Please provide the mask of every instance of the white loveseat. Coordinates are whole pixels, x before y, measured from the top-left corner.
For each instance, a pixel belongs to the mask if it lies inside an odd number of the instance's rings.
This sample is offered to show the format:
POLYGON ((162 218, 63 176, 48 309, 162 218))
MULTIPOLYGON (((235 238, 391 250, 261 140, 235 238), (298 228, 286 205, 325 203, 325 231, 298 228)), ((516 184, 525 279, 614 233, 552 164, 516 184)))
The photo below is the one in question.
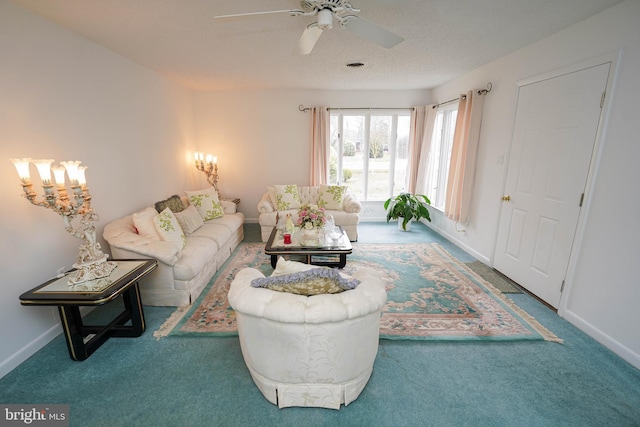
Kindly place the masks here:
POLYGON ((347 405, 358 397, 366 385, 371 375, 379 344, 379 330, 381 311, 387 297, 384 284, 375 270, 364 268, 359 270, 351 276, 361 282, 356 288, 339 293, 306 296, 251 286, 252 279, 265 277, 260 271, 252 268, 246 268, 238 272, 230 287, 228 300, 236 312, 238 331, 244 361, 256 385, 267 400, 280 407, 305 406, 339 409, 341 404, 347 405))
MULTIPOLYGON (((114 220, 105 226, 103 236, 110 246, 112 256, 116 259, 137 258, 154 258, 158 260, 158 268, 149 275, 140 281, 140 290, 143 304, 158 306, 179 306, 191 304, 198 296, 215 273, 228 258, 244 237, 244 215, 240 212, 236 212, 236 203, 220 200, 219 203, 224 213, 221 217, 204 221, 194 230, 184 230, 184 246, 180 249, 173 244, 164 240, 144 235, 134 226, 134 214, 114 220)), ((135 214, 155 212, 154 207, 150 207, 135 214)), ((181 197, 183 203, 188 209, 189 203, 187 198, 181 197)))
MULTIPOLYGON (((337 205, 331 206, 332 205, 324 206, 319 201, 319 197, 323 190, 336 186, 296 186, 300 205, 310 204, 317 205, 325 208, 327 214, 332 214, 336 226, 342 226, 351 241, 357 241, 358 237, 358 230, 359 216, 362 206, 358 199, 344 187, 344 192, 340 201, 337 205)), ((267 241, 273 229, 276 225, 277 218, 284 218, 288 212, 296 221, 298 208, 283 209, 283 204, 278 210, 278 187, 292 187, 290 186, 270 186, 261 198, 258 204, 257 208, 259 212, 259 222, 261 229, 261 237, 263 242, 267 241)))

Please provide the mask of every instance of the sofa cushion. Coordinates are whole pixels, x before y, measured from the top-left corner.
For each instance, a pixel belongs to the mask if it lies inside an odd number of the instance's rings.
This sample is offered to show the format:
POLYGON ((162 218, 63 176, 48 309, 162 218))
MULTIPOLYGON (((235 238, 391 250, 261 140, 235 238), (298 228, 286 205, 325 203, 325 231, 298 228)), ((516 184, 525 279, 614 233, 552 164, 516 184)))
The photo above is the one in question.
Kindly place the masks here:
POLYGON ((222 247, 228 240, 231 236, 232 232, 229 228, 225 227, 223 224, 217 223, 207 222, 201 227, 193 233, 192 232, 191 236, 200 238, 204 238, 215 242, 218 248, 222 247))
POLYGON ((299 208, 301 205, 301 201, 297 185, 274 185, 275 192, 277 205, 277 210, 280 211, 299 208))
POLYGON ((201 227, 205 223, 197 210, 193 205, 190 205, 181 212, 174 212, 174 216, 175 215, 184 233, 188 234, 192 233, 201 227))
POLYGON ((334 219, 334 224, 342 226, 357 225, 359 222, 359 216, 356 214, 346 212, 342 210, 327 210, 326 213, 332 215, 334 219))
POLYGON ((207 189, 196 191, 186 191, 187 196, 191 205, 195 206, 204 221, 220 217, 224 215, 224 212, 219 200, 216 189, 212 187, 207 189))
POLYGON ((175 263, 174 268, 173 275, 176 280, 180 280, 187 281, 191 280, 203 271, 208 263, 215 263, 215 256, 218 251, 218 246, 216 242, 212 240, 200 237, 196 237, 192 234, 186 238, 186 244, 182 251, 182 258, 175 263))
POLYGON ((227 227, 230 231, 235 232, 237 229, 242 227, 244 222, 244 216, 240 214, 229 214, 208 221, 204 224, 219 224, 227 227))
POLYGON ((337 270, 325 267, 316 267, 311 269, 294 273, 253 279, 250 286, 266 288, 276 291, 308 296, 324 294, 329 294, 342 292, 350 289, 354 289, 360 282, 355 279, 346 279, 341 276, 337 270))
POLYGON ((181 249, 185 247, 185 236, 176 217, 169 208, 165 208, 161 213, 156 215, 154 219, 156 229, 162 240, 169 242, 176 246, 176 248, 181 249))
POLYGON ((161 239, 155 225, 155 217, 159 214, 153 207, 149 207, 134 213, 132 216, 133 223, 137 233, 138 234, 143 237, 146 237, 153 240, 159 240, 161 239))
POLYGON ((179 195, 174 195, 163 201, 156 202, 154 206, 157 212, 160 213, 165 209, 168 208, 175 213, 183 211, 185 207, 179 195))
POLYGON ((320 185, 319 188, 318 200, 317 205, 327 210, 342 210, 343 200, 344 196, 348 187, 336 185, 320 185))

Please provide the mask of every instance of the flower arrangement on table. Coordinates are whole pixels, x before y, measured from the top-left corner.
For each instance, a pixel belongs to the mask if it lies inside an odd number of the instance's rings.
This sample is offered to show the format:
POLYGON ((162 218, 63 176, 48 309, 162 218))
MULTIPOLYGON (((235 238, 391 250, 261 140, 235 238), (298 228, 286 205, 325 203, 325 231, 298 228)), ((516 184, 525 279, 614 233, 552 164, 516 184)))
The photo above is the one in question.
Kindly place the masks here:
POLYGON ((299 209, 298 214, 297 225, 302 229, 308 229, 319 228, 323 227, 326 222, 326 216, 324 208, 320 208, 316 205, 306 204, 299 209))

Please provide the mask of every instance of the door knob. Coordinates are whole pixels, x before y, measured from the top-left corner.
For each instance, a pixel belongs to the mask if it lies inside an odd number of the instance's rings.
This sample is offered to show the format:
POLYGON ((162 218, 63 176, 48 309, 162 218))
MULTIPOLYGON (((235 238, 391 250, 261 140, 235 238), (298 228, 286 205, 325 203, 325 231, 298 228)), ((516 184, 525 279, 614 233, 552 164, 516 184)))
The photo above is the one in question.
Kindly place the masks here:
POLYGON ((508 195, 504 196, 501 198, 503 202, 504 201, 508 201, 506 202, 510 201, 510 197, 511 196, 508 195))

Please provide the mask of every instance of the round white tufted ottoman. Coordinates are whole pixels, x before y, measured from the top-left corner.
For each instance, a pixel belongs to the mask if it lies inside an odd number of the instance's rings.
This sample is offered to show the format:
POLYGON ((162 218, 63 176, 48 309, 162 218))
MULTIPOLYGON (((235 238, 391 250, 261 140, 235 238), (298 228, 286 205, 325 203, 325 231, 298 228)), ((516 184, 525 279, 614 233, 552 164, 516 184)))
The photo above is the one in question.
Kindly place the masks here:
POLYGON ((280 407, 307 406, 339 409, 341 404, 347 405, 357 398, 370 378, 378 348, 380 311, 386 301, 386 292, 383 283, 374 270, 364 268, 356 272, 353 277, 361 282, 356 288, 339 293, 308 296, 304 296, 251 286, 251 280, 265 276, 257 269, 247 268, 239 272, 230 286, 229 301, 236 312, 239 336, 243 357, 256 385, 267 399, 280 407))

